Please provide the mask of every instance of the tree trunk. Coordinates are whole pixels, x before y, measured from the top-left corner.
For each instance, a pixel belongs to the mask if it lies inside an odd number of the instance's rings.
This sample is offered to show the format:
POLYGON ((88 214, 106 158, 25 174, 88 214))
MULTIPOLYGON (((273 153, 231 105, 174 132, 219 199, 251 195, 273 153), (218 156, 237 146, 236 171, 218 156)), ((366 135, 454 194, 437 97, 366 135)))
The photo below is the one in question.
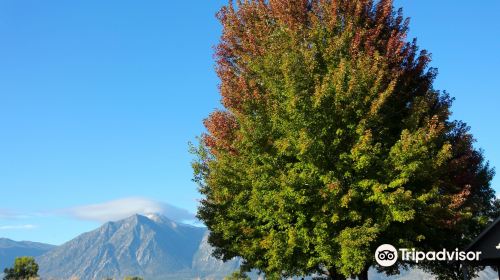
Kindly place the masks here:
POLYGON ((468 274, 469 276, 469 272, 468 267, 465 263, 462 263, 462 269, 461 267, 463 279, 466 280, 470 280, 468 274))
POLYGON ((370 268, 365 268, 358 276, 358 280, 368 280, 368 269, 370 268))
POLYGON ((346 280, 346 277, 343 275, 339 273, 338 273, 336 269, 329 269, 328 272, 328 280, 346 280))

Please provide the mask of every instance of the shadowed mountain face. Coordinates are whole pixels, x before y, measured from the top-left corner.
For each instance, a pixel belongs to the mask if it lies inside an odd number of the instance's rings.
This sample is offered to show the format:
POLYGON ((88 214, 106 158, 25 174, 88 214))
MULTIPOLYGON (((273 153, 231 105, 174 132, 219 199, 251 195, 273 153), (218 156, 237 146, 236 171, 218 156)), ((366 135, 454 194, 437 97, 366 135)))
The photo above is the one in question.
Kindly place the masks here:
POLYGON ((108 277, 119 279, 129 275, 137 275, 149 279, 192 279, 200 277, 206 279, 220 279, 238 267, 239 263, 235 261, 224 263, 210 256, 212 249, 206 242, 207 229, 174 222, 160 215, 136 215, 120 221, 107 223, 93 231, 85 233, 36 259, 40 266, 40 275, 46 279, 68 279, 76 277, 82 280, 91 279, 102 279, 108 277))
POLYGON ((25 256, 29 256, 36 257, 41 255, 56 247, 53 245, 45 244, 41 243, 25 241, 21 241, 19 242, 4 238, 0 238, 0 276, 6 267, 12 267, 13 264, 16 257, 25 256))

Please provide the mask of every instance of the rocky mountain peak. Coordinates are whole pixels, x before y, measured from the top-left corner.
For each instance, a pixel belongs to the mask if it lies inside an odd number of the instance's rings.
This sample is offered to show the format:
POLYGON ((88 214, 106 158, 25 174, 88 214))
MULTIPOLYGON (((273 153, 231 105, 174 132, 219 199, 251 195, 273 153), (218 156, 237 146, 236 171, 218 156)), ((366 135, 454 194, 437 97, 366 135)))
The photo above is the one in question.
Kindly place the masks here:
POLYGON ((41 276, 48 279, 68 279, 76 277, 82 280, 101 279, 107 277, 122 278, 128 275, 139 275, 148 279, 191 279, 195 278, 216 279, 221 279, 236 268, 238 264, 232 263, 224 264, 211 257, 211 247, 206 242, 207 229, 175 222, 161 215, 152 213, 144 215, 137 214, 122 220, 106 223, 97 229, 83 234, 47 253, 38 258, 41 276), (196 259, 203 258, 203 263, 196 259), (210 262, 206 265, 207 257, 210 262), (200 263, 205 264, 200 268, 200 263))

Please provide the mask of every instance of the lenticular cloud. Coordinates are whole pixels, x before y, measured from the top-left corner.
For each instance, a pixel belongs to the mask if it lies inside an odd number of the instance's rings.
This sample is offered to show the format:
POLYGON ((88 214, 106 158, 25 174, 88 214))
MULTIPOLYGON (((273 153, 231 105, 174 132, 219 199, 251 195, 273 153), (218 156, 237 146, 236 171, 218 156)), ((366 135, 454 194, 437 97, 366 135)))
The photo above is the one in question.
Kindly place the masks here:
POLYGON ((114 200, 102 203, 79 206, 71 208, 66 211, 69 215, 78 219, 103 222, 112 221, 116 221, 130 216, 136 214, 145 214, 156 213, 164 215, 173 220, 181 222, 184 221, 191 221, 195 220, 195 216, 187 210, 170 205, 166 203, 160 202, 145 198, 137 197, 132 197, 130 198, 126 198, 114 200))

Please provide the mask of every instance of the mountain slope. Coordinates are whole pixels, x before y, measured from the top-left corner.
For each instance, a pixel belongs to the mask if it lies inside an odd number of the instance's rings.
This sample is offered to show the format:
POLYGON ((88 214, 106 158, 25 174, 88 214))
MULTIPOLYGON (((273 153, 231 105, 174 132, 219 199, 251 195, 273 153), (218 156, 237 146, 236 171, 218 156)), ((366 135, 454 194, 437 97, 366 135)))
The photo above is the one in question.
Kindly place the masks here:
POLYGON ((25 256, 29 256, 36 257, 41 255, 56 247, 53 245, 27 241, 15 241, 8 239, 4 238, 0 238, 0 275, 6 267, 11 267, 13 264, 16 257, 25 256))
POLYGON ((240 260, 232 260, 227 262, 217 259, 212 256, 213 247, 208 244, 208 230, 203 237, 200 243, 199 247, 197 251, 193 257, 192 266, 193 271, 199 276, 208 279, 221 279, 221 276, 226 276, 239 269, 240 264, 240 260))
POLYGON ((37 259, 40 266, 40 276, 50 279, 69 279, 76 276, 82 280, 91 279, 102 279, 106 277, 122 278, 128 275, 139 275, 149 279, 191 279, 200 277, 206 279, 220 279, 239 264, 233 263, 222 263, 209 256, 211 249, 204 238, 207 229, 173 222, 163 216, 155 215, 142 216, 138 214, 120 221, 107 223, 93 231, 85 233, 51 251, 37 259))

